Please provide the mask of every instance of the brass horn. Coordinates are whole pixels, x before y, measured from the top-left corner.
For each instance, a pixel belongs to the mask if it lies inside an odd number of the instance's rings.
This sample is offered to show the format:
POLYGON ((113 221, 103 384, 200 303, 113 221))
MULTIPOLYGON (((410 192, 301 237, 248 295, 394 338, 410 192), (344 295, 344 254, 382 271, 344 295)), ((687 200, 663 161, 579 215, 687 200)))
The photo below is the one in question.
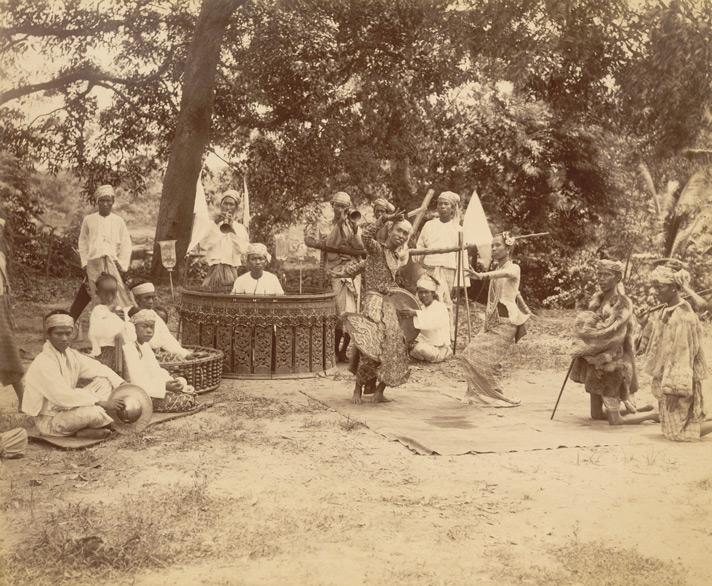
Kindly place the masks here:
POLYGON ((360 221, 362 219, 362 215, 359 210, 355 209, 348 211, 347 216, 348 217, 350 221, 355 223, 360 221))

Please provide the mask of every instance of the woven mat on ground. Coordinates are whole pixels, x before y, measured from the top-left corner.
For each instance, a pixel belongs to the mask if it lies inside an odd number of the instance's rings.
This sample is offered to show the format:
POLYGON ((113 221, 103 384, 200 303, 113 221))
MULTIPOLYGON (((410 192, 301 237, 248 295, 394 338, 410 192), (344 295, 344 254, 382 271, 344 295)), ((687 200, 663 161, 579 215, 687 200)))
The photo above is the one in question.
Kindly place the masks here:
POLYGON ((346 381, 335 381, 331 385, 315 384, 303 392, 308 396, 359 422, 387 438, 400 442, 418 454, 460 455, 470 453, 494 453, 575 447, 589 447, 663 441, 658 424, 650 423, 634 426, 611 427, 606 421, 593 421, 588 418, 589 400, 581 385, 568 384, 554 420, 550 421, 551 411, 565 373, 540 372, 520 373, 504 384, 505 394, 522 400, 521 406, 510 408, 496 408, 462 404, 459 399, 464 394, 465 382, 455 383, 451 386, 435 389, 417 381, 411 381, 402 387, 385 391, 391 402, 373 405, 367 395, 362 405, 353 405, 350 401, 352 387, 346 381))
MULTIPOLYGON (((91 447, 113 438, 120 437, 117 433, 112 434, 109 438, 101 439, 78 438, 73 436, 65 437, 54 437, 42 436, 35 430, 30 430, 28 434, 30 441, 46 444, 64 450, 72 450, 83 449, 91 447)), ((213 405, 213 401, 206 401, 200 403, 196 408, 188 412, 172 413, 154 413, 148 427, 195 414, 204 410, 213 405)))

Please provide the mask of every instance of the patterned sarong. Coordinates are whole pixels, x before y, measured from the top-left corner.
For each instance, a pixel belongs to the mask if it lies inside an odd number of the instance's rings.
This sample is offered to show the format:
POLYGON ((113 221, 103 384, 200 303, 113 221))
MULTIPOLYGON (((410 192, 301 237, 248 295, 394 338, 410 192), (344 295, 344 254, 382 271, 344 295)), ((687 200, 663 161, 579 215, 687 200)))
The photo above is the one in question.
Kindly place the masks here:
POLYGON ((210 266, 207 275, 202 284, 202 288, 212 292, 221 293, 231 293, 235 281, 239 275, 237 267, 227 264, 219 263, 210 266))
POLYGON ((0 295, 0 384, 5 385, 9 385, 19 382, 22 378, 24 372, 19 351, 14 338, 14 325, 11 318, 11 312, 8 295, 0 295))

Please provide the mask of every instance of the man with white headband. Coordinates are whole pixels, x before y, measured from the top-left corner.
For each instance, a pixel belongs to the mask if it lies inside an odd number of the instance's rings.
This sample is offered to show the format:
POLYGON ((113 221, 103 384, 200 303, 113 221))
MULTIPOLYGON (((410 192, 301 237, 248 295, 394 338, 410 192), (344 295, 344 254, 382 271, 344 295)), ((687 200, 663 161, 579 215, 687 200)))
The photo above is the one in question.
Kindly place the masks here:
POLYGON ((41 434, 51 436, 72 436, 91 438, 103 438, 109 436, 112 419, 108 413, 125 408, 122 401, 109 398, 112 390, 125 381, 105 365, 69 347, 74 334, 74 321, 67 311, 55 310, 46 317, 44 322, 46 341, 40 354, 35 357, 26 374, 22 411, 33 417, 36 426, 41 434), (79 379, 91 380, 89 385, 78 388, 79 379))
MULTIPOLYGON (((339 268, 350 263, 354 258, 353 256, 326 251, 325 248, 363 248, 357 226, 350 220, 348 215, 352 207, 351 197, 346 192, 337 192, 332 198, 331 204, 334 212, 333 222, 328 231, 321 232, 316 224, 311 226, 305 231, 305 245, 322 250, 321 261, 322 270, 328 275, 332 271, 339 272, 339 268)), ((357 312, 361 283, 360 275, 352 276, 331 276, 331 283, 335 298, 338 316, 346 313, 357 312)), ((335 333, 335 352, 339 362, 348 362, 346 353, 350 342, 350 336, 342 330, 342 324, 338 322, 335 333)))
POLYGON ((437 363, 443 361, 452 355, 450 340, 450 324, 449 315, 446 307, 437 297, 438 284, 433 277, 425 274, 417 282, 417 295, 424 307, 420 310, 403 309, 399 312, 413 318, 413 324, 420 332, 410 352, 410 357, 424 362, 437 363))
MULTIPOLYGON (((458 209, 460 202, 459 194, 446 190, 439 195, 437 205, 438 218, 430 220, 424 224, 417 241, 417 248, 428 248, 432 249, 449 248, 457 248, 459 244, 459 235, 458 209)), ((453 317, 451 293, 457 282, 457 252, 449 252, 423 256, 423 264, 429 274, 439 282, 438 295, 447 308, 450 315, 450 337, 454 340, 454 321, 453 317)), ((469 279, 463 273, 460 282, 464 288, 469 287, 469 279)), ((463 257, 460 270, 469 265, 467 259, 463 257)))
POLYGON ((247 250, 247 264, 248 272, 242 275, 235 280, 232 290, 232 294, 251 295, 284 295, 284 292, 277 276, 270 272, 264 270, 264 267, 271 261, 271 257, 265 245, 260 243, 251 243, 247 250))
POLYGON ((220 213, 210 231, 199 244, 206 251, 205 260, 209 266, 208 273, 202 285, 206 289, 210 291, 228 293, 238 275, 238 268, 243 262, 243 256, 249 244, 249 236, 246 227, 234 219, 240 198, 239 192, 231 189, 224 193, 220 202, 220 213))
POLYGON ((130 312, 132 323, 135 329, 135 338, 123 345, 123 350, 128 381, 142 388, 152 399, 154 411, 159 412, 182 412, 191 410, 197 406, 197 400, 193 387, 189 386, 185 378, 172 376, 169 372, 160 366, 151 347, 150 342, 154 334, 156 315, 153 310, 132 308, 130 312))
POLYGON ((150 282, 141 280, 134 283, 131 290, 136 302, 138 308, 149 312, 154 316, 155 322, 155 329, 154 334, 150 341, 150 345, 153 350, 169 354, 180 360, 185 360, 191 355, 191 351, 182 347, 178 341, 170 331, 166 323, 158 314, 155 310, 156 292, 155 286, 150 282))
POLYGON ((651 391, 658 401, 660 421, 663 435, 671 441, 697 441, 703 436, 712 432, 712 421, 706 421, 703 403, 702 382, 707 370, 703 349, 703 331, 699 320, 690 303, 682 298, 681 292, 690 279, 688 272, 677 263, 663 262, 654 269, 651 275, 651 282, 658 298, 665 306, 653 322, 651 334, 646 347, 646 371, 651 377, 651 391))
POLYGON ((96 297, 95 283, 100 274, 105 273, 111 274, 118 283, 117 299, 119 305, 128 307, 133 305, 133 299, 124 284, 122 275, 129 270, 132 252, 132 244, 130 234, 123 219, 112 211, 115 199, 114 188, 110 185, 102 185, 95 191, 95 199, 98 211, 87 216, 83 219, 78 242, 78 250, 82 266, 86 276, 86 281, 78 293, 71 310, 73 317, 77 320, 90 300, 83 290, 88 289, 91 299, 96 297))

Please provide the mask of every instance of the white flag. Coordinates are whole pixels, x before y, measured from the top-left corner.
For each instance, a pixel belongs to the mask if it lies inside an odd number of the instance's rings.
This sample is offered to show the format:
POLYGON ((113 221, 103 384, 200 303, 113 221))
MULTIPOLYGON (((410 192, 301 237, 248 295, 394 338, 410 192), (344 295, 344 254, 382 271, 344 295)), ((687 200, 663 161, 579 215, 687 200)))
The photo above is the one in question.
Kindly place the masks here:
POLYGON ((478 261, 487 269, 491 261, 491 252, 492 234, 483 208, 479 196, 474 190, 465 212, 462 225, 464 241, 466 245, 473 244, 477 246, 478 254, 478 261))
POLYGON ((214 226, 209 214, 208 208, 200 174, 196 186, 196 193, 194 206, 193 223, 190 243, 187 249, 188 252, 192 251, 210 233, 214 226))
POLYGON ((250 209, 248 188, 246 178, 246 174, 243 174, 243 219, 242 223, 249 233, 249 226, 251 217, 250 214, 250 209))

